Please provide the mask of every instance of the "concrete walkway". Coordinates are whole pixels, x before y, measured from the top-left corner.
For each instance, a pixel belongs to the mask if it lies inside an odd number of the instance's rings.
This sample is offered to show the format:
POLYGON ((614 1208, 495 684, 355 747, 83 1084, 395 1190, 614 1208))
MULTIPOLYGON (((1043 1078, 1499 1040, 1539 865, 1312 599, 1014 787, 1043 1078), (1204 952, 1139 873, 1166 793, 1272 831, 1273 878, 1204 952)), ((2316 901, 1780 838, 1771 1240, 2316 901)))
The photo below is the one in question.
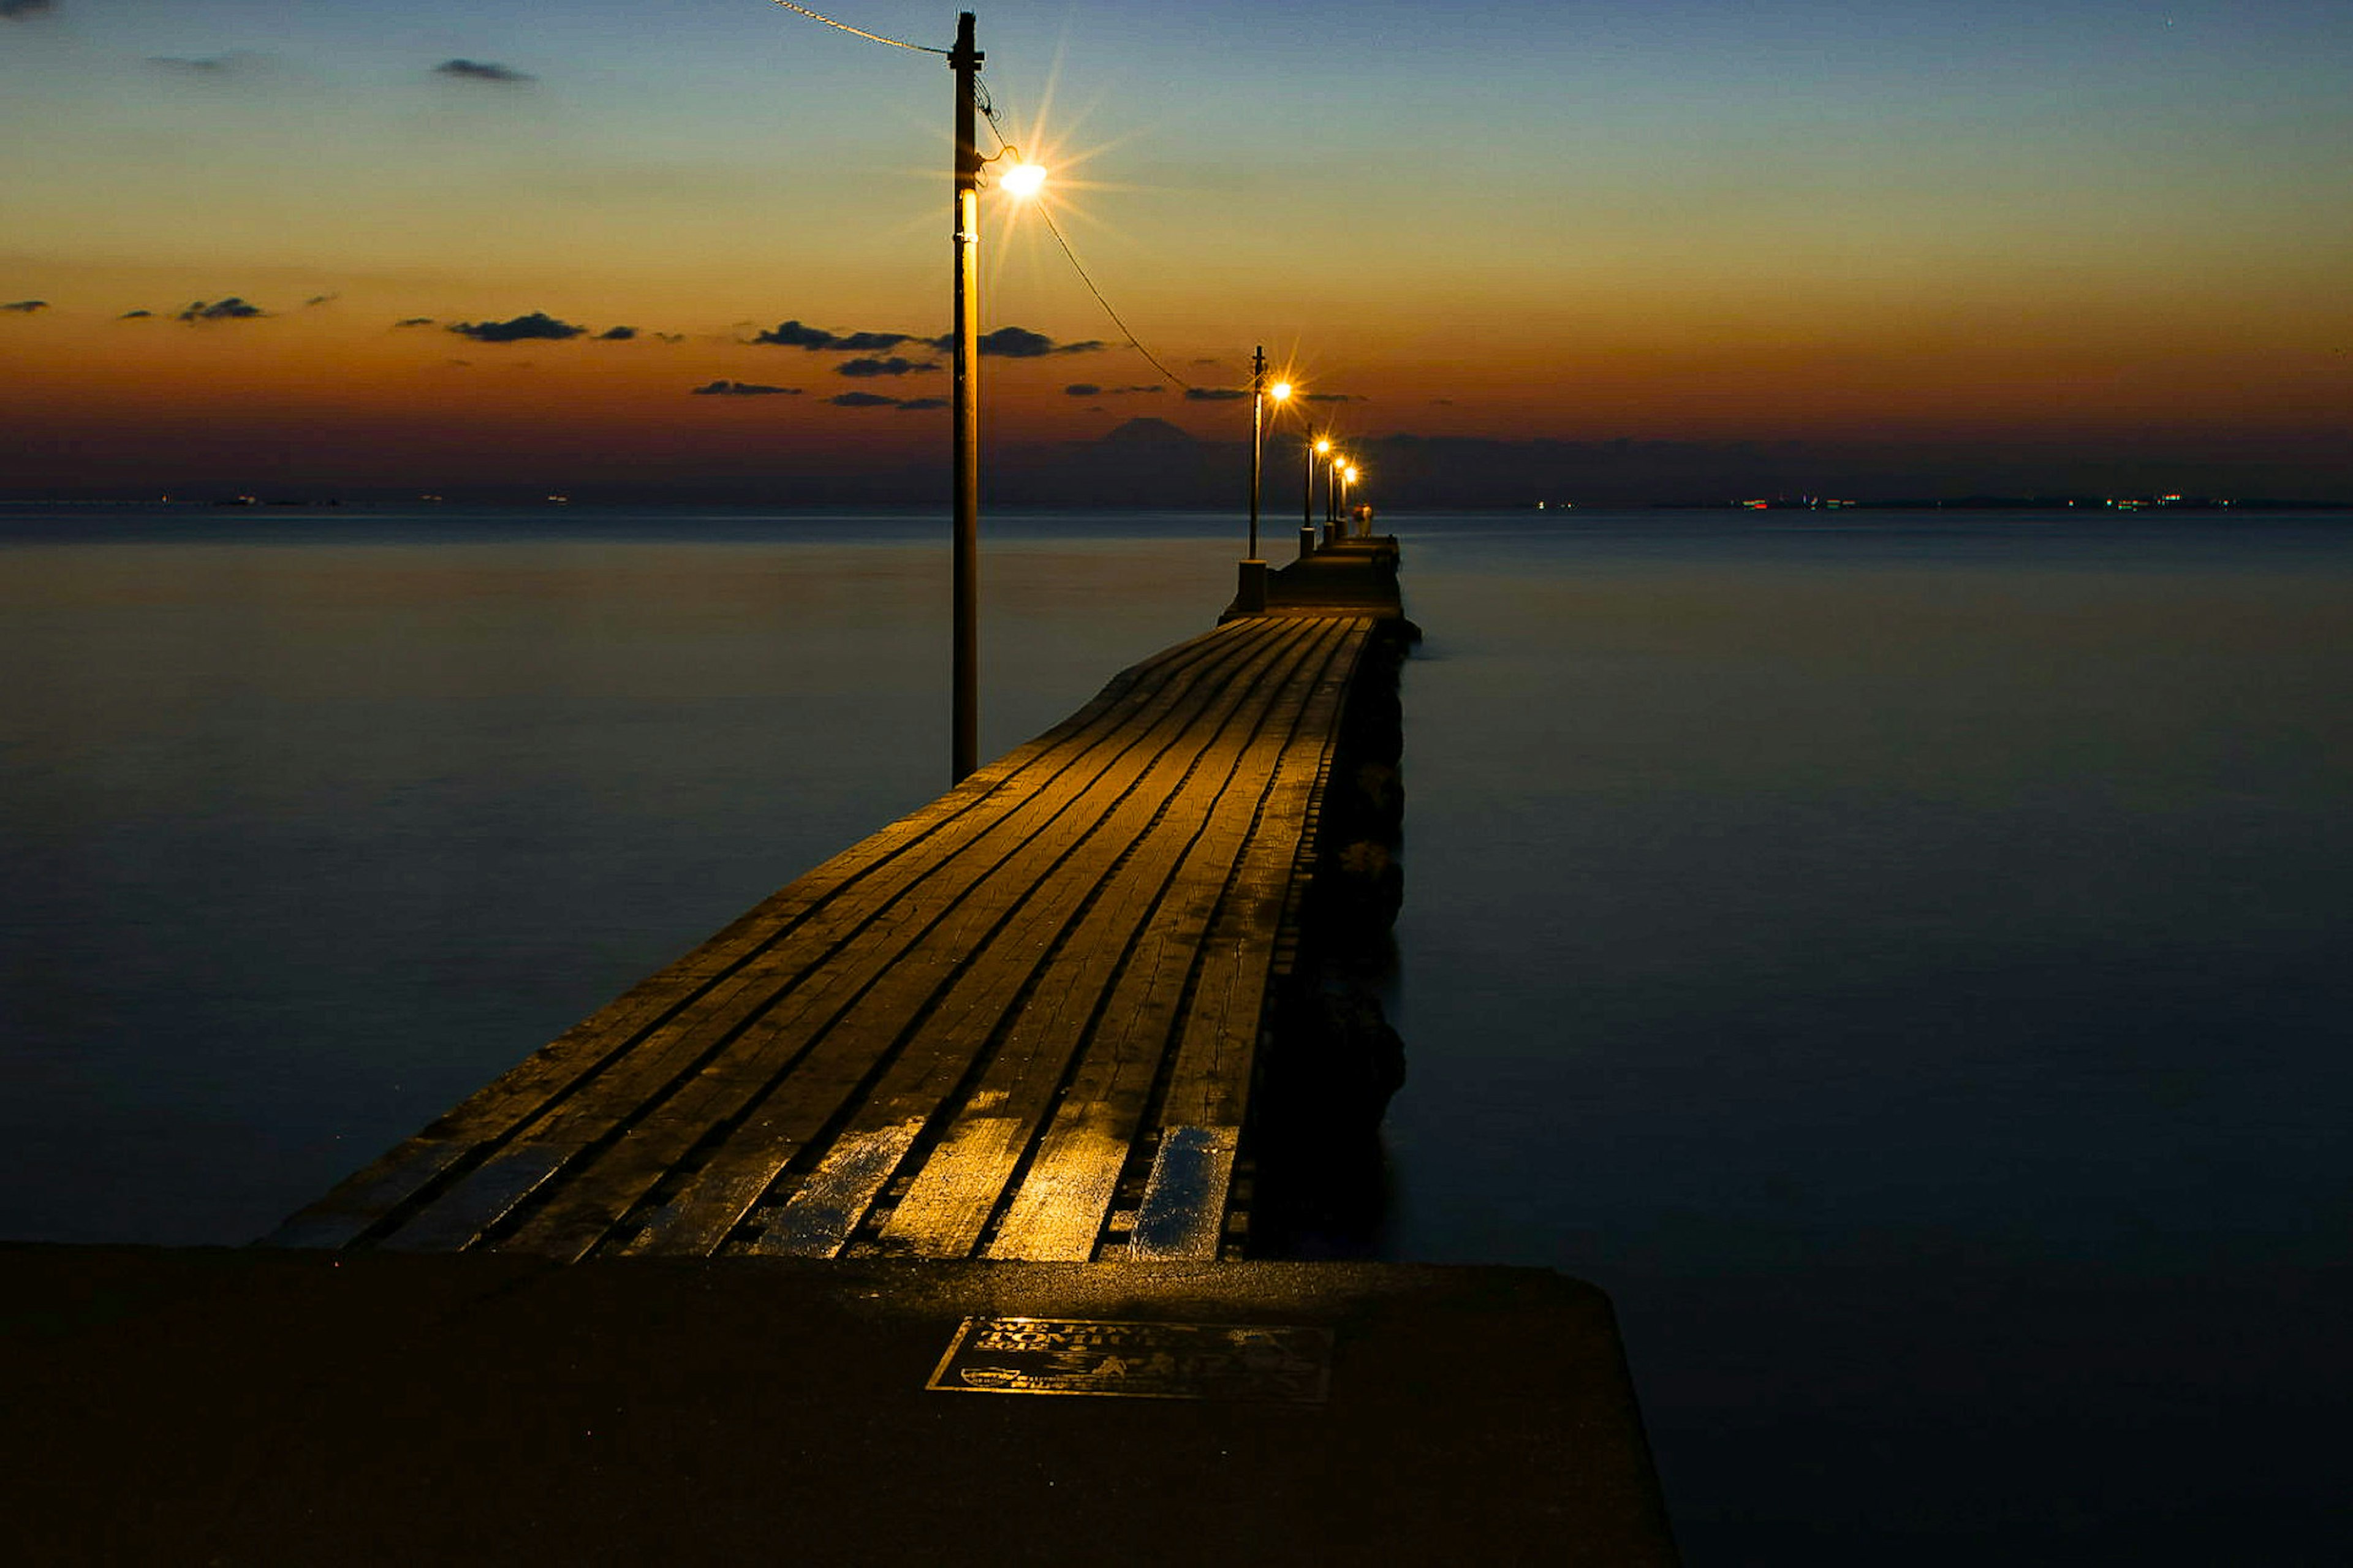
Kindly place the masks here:
POLYGON ((959 1564, 1669 1563, 1672 1551, 1607 1301, 1589 1287, 1540 1270, 1275 1263, 1098 1264, 622 1258, 565 1267, 522 1256, 85 1248, 0 1246, 0 1407, 6 1409, 0 1500, 16 1561, 50 1564, 684 1563, 959 1564), (1324 1401, 1039 1396, 925 1389, 961 1323, 971 1314, 1286 1327, 1330 1334, 1324 1401))

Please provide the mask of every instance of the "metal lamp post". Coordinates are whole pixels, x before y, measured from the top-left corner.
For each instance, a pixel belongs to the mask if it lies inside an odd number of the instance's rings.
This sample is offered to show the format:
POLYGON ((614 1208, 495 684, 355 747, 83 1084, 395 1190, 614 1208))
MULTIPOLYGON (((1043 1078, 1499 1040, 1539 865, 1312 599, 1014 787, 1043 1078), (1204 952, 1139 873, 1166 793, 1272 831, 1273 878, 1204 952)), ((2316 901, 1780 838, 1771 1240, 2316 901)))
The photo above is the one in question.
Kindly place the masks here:
POLYGON ((1303 435, 1303 517, 1301 534, 1303 557, 1313 552, 1317 537, 1314 515, 1314 479, 1317 457, 1329 451, 1331 443, 1328 437, 1313 437, 1303 435))
POLYGON ((952 784, 959 783, 977 766, 977 410, 976 406, 978 190, 981 162, 976 144, 976 77, 986 57, 976 47, 974 14, 959 15, 956 42, 947 59, 955 78, 952 391, 953 530, 952 560, 952 677, 953 697, 952 784))
POLYGON ((1248 550, 1245 558, 1240 563, 1236 609, 1245 613, 1258 613, 1265 608, 1267 567, 1259 552, 1259 521, 1261 487, 1263 418, 1266 361, 1261 344, 1254 350, 1250 390, 1252 433, 1250 483, 1248 550))
MULTIPOLYGON (((953 505, 952 564, 952 784, 962 782, 977 766, 977 529, 978 187, 986 161, 979 153, 976 139, 977 96, 975 79, 986 57, 976 46, 974 14, 959 14, 956 41, 947 58, 955 81, 953 235, 952 426, 953 505)), ((1007 148, 1016 160, 1001 183, 1016 197, 1032 196, 1043 185, 1046 171, 1007 148)))

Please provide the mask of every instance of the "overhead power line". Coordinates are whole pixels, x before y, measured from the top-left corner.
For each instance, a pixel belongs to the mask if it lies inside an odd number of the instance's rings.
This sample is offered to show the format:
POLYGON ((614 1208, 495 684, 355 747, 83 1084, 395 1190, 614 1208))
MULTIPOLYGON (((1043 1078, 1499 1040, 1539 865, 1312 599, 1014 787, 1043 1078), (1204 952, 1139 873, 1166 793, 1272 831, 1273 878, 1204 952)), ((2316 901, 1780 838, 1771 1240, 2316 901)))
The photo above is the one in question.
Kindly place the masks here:
POLYGON ((792 0, 772 0, 773 3, 830 26, 868 39, 904 49, 946 56, 950 50, 909 43, 864 30, 825 16, 792 0))
MULTIPOLYGON (((1093 280, 1050 212, 1041 203, 1037 211, 1087 289, 1125 338, 1125 342, 1157 370, 1185 391, 1194 391, 1193 384, 1182 378, 1143 344, 1093 280)), ((1015 150, 1003 131, 993 102, 984 94, 978 104, 1001 150, 1015 150)))
MULTIPOLYGON (((1049 210, 1040 206, 1039 215, 1086 288, 1126 339, 1126 343, 1171 381, 1188 393, 1195 388, 1147 349, 1093 281, 1049 210)), ((825 25, 869 40, 913 51, 948 56, 949 50, 918 45, 868 31, 837 20, 790 0, 771 0, 775 4, 825 25)), ((1013 145, 1004 132, 995 106, 986 88, 975 80, 976 104, 1002 150, 1012 150, 1013 145)))

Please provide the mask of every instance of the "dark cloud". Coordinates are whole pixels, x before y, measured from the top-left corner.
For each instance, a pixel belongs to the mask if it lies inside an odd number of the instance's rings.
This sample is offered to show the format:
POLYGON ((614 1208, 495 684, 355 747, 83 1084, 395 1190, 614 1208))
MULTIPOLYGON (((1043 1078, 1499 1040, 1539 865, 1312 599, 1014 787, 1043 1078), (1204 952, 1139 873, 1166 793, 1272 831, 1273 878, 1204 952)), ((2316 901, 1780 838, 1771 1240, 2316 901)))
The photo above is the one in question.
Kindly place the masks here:
POLYGON ((1195 365, 1199 366, 1211 367, 1220 364, 1220 361, 1213 357, 1198 357, 1190 362, 1195 365))
POLYGON ((1323 403, 1349 403, 1365 401, 1361 395, 1332 393, 1318 393, 1307 392, 1299 395, 1303 401, 1323 403))
POLYGON ((1219 402, 1247 399, 1250 395, 1246 389, 1224 388, 1188 387, 1184 394, 1186 400, 1200 402, 1219 402))
POLYGON ((934 362, 913 362, 902 357, 893 356, 886 359, 862 358, 846 361, 835 366, 835 374, 847 377, 864 378, 902 375, 936 371, 941 367, 934 362))
POLYGON ((186 322, 251 319, 265 316, 267 312, 237 297, 232 296, 209 304, 198 300, 178 313, 175 319, 186 322))
POLYGON ((1065 385, 1063 390, 1066 395, 1076 397, 1092 397, 1101 395, 1103 390, 1099 384, 1081 383, 1065 385))
POLYGON ((788 319, 771 331, 760 331, 750 341, 754 343, 797 347, 814 352, 834 348, 839 341, 836 334, 805 325, 797 319, 788 319))
POLYGON ((529 340, 567 340, 586 334, 589 329, 559 321, 543 312, 534 311, 503 321, 463 322, 450 324, 446 331, 485 342, 508 342, 529 340))
POLYGON ((1106 387, 1086 383, 1068 384, 1064 389, 1066 395, 1076 397, 1159 394, 1166 392, 1166 386, 1159 384, 1135 384, 1106 387))
POLYGON ((122 313, 117 320, 150 319, 155 314, 153 310, 145 309, 134 309, 122 313))
POLYGON ((924 396, 900 401, 898 406, 901 411, 920 411, 948 407, 948 399, 935 396, 924 396))
MULTIPOLYGON (((1094 340, 1058 344, 1046 335, 1016 326, 1007 326, 979 336, 978 347, 981 356, 1024 359, 1097 352, 1108 345, 1094 340)), ((933 345, 945 353, 955 346, 952 334, 933 341, 933 345)))
POLYGON ((422 316, 416 316, 399 320, 393 324, 396 329, 421 327, 436 324, 436 318, 422 316))
POLYGON ((152 57, 144 62, 149 66, 170 72, 197 75, 222 75, 231 70, 236 63, 235 57, 223 56, 208 58, 152 57))
POLYGON ((913 334, 890 331, 860 331, 842 334, 808 326, 797 319, 786 320, 772 331, 759 331, 751 341, 755 343, 802 348, 813 352, 834 352, 878 354, 905 344, 923 342, 913 334))
POLYGON ((828 399, 832 405, 846 407, 899 406, 902 400, 891 396, 858 391, 839 394, 828 399))
POLYGON ((305 308, 314 307, 332 302, 339 298, 338 293, 329 292, 311 297, 304 301, 305 308))
POLYGON ((723 396, 799 395, 802 389, 719 379, 690 389, 691 395, 723 396))
POLYGON ((502 84, 527 83, 536 79, 533 75, 494 62, 479 62, 460 58, 448 59, 433 68, 435 73, 459 79, 502 84))
POLYGON ((615 326, 596 335, 596 342, 626 342, 633 340, 638 336, 638 329, 628 326, 615 326))
POLYGON ((27 17, 53 9, 53 0, 0 0, 0 17, 12 18, 27 17))
MULTIPOLYGON (((908 344, 919 344, 941 353, 953 353, 955 342, 953 332, 928 339, 907 333, 865 331, 841 334, 809 326, 794 318, 771 330, 759 331, 750 341, 754 343, 801 348, 812 352, 833 352, 874 354, 908 344)), ((978 337, 978 351, 984 356, 1024 359, 1098 352, 1109 346, 1098 340, 1058 343, 1044 334, 1016 326, 1007 326, 978 337)), ((902 372, 850 372, 846 374, 902 374, 902 372)))
POLYGON ((0 311, 31 314, 49 308, 47 300, 37 299, 27 299, 0 304, 0 311))

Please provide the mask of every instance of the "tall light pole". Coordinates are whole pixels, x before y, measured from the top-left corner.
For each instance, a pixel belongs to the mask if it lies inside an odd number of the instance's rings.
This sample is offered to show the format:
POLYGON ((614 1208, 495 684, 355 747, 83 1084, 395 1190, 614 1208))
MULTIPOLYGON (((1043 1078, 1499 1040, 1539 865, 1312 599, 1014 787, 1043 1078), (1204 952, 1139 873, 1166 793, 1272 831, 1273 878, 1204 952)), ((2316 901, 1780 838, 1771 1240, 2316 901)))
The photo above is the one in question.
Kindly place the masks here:
POLYGON ((1317 458, 1326 455, 1331 451, 1331 442, 1328 437, 1314 437, 1305 450, 1305 485, 1303 499, 1303 526, 1312 527, 1314 523, 1313 510, 1313 480, 1317 458))
POLYGON ((1288 404, 1294 390, 1291 383, 1286 380, 1277 380, 1266 388, 1266 395, 1277 411, 1288 404))
POLYGON ((1260 560, 1258 536, 1262 456, 1262 407, 1265 390, 1266 362, 1262 344, 1254 349, 1251 387, 1252 438, 1247 560, 1260 560))
POLYGON ((953 461, 952 628, 953 735, 951 784, 959 783, 977 767, 977 409, 976 405, 978 190, 981 163, 976 143, 976 78, 986 57, 976 46, 974 14, 959 15, 956 42, 947 59, 955 81, 954 212, 952 451, 953 461))
POLYGON ((1317 437, 1303 431, 1303 472, 1302 538, 1303 554, 1312 552, 1318 536, 1314 516, 1314 478, 1318 456, 1328 452, 1331 445, 1329 437, 1317 437))

